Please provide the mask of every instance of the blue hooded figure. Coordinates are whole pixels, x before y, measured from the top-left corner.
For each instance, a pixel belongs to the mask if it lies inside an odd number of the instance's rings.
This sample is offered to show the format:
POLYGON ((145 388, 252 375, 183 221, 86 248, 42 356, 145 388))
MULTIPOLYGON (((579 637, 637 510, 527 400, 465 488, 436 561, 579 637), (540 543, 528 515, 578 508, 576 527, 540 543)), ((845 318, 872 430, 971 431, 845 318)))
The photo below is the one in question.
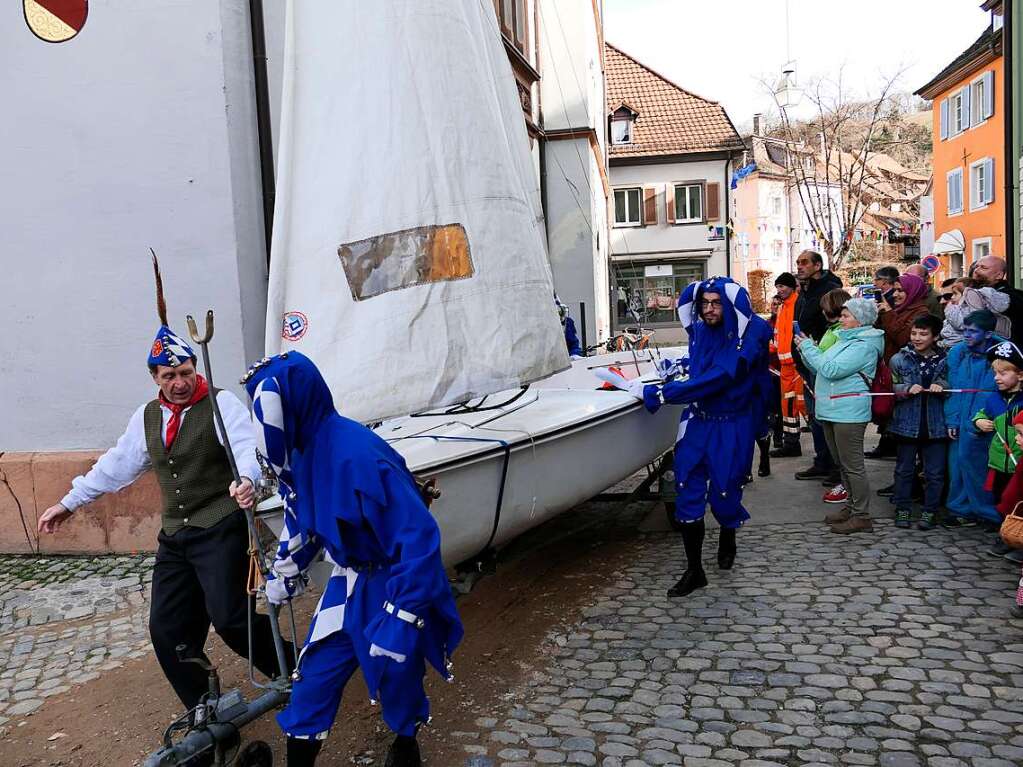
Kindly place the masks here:
POLYGON ((265 594, 278 605, 300 592, 305 582, 305 572, 320 552, 334 568, 314 614, 300 658, 289 704, 277 717, 287 736, 288 767, 311 766, 337 714, 344 686, 358 666, 362 671, 372 698, 381 702, 383 719, 397 736, 387 757, 387 766, 403 767, 421 764, 415 732, 429 717, 429 704, 422 685, 427 662, 450 681, 450 657, 463 634, 441 558, 440 531, 402 457, 373 431, 336 413, 329 388, 313 363, 300 353, 290 352, 258 362, 244 377, 262 443, 260 448, 277 475, 285 508, 285 523, 265 594))
POLYGON ((679 298, 678 313, 689 340, 689 379, 645 386, 642 393, 646 408, 653 413, 664 403, 687 405, 682 414, 674 454, 676 490, 676 519, 681 522, 688 567, 679 582, 667 592, 669 596, 684 596, 708 584, 702 563, 702 547, 705 534, 704 516, 708 504, 721 527, 717 562, 722 570, 732 568, 736 552, 736 531, 750 516, 742 504, 742 486, 752 461, 754 440, 764 432, 763 388, 769 384, 767 366, 770 325, 754 314, 747 290, 728 278, 718 277, 690 284, 679 298))

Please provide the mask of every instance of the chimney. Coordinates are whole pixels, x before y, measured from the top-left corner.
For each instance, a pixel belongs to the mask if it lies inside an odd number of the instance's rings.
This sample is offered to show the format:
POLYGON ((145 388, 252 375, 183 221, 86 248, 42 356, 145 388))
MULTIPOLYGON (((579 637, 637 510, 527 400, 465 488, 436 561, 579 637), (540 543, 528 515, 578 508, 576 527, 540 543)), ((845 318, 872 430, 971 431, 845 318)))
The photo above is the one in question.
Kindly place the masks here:
POLYGON ((760 136, 761 118, 762 117, 761 113, 755 113, 753 116, 753 136, 760 136))

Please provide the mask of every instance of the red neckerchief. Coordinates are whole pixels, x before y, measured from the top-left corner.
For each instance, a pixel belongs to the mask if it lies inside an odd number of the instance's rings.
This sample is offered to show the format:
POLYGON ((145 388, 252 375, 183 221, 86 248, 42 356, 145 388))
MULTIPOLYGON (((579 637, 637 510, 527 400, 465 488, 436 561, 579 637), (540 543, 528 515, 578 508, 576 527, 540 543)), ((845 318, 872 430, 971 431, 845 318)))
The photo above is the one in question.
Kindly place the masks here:
POLYGON ((165 447, 169 452, 177 435, 182 420, 181 415, 184 410, 196 404, 208 395, 209 388, 206 380, 202 375, 196 374, 197 384, 192 396, 188 402, 183 404, 175 404, 166 399, 161 390, 159 397, 160 404, 172 412, 166 428, 165 447))

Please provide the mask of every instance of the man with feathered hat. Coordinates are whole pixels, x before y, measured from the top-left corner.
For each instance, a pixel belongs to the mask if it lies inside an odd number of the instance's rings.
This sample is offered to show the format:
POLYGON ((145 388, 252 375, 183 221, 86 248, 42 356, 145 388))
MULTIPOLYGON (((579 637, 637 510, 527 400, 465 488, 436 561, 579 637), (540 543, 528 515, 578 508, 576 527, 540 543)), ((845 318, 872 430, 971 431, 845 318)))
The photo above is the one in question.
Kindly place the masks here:
MULTIPOLYGON (((664 404, 684 404, 674 455, 676 491, 676 518, 681 524, 688 569, 667 596, 685 596, 708 584, 701 559, 705 533, 704 517, 708 503, 721 528, 717 560, 720 569, 731 569, 736 555, 736 531, 750 516, 742 504, 742 485, 752 461, 754 443, 760 429, 755 407, 763 382, 771 329, 766 322, 754 314, 747 291, 729 278, 717 277, 690 284, 679 298, 678 313, 688 337, 689 378, 662 384, 644 384, 638 380, 616 383, 643 401, 650 412, 655 412, 664 404)), ((610 375, 602 372, 599 377, 610 381, 610 375)))
MULTIPOLYGON (((181 663, 175 647, 186 645, 185 657, 204 657, 203 649, 211 624, 229 647, 243 657, 248 657, 248 530, 241 506, 251 505, 255 497, 252 479, 259 476, 254 430, 246 407, 230 391, 214 391, 242 480, 235 485, 223 441, 215 424, 208 382, 195 371, 196 355, 184 340, 168 327, 159 268, 153 255, 160 323, 146 363, 158 390, 157 397, 136 410, 115 446, 101 456, 87 474, 74 478, 70 491, 39 518, 38 531, 52 534, 80 507, 129 485, 150 468, 155 472, 162 494, 162 522, 153 574, 149 628, 155 654, 169 682, 186 708, 192 710, 208 690, 207 673, 194 663, 181 663)), ((278 673, 268 617, 253 613, 253 663, 268 677, 278 673)))

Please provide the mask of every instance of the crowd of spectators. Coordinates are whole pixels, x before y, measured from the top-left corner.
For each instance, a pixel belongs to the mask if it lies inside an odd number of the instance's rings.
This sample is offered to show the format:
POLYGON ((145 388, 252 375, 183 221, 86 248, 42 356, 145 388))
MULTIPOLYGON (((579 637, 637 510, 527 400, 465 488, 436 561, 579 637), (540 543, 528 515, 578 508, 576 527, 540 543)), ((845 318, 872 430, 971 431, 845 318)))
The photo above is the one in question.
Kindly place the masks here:
MULTIPOLYGON (((1009 548, 997 534, 1003 518, 1023 500, 1023 292, 1007 283, 1005 260, 990 255, 976 262, 965 277, 945 280, 936 291, 925 268, 917 263, 900 272, 894 265, 878 269, 871 287, 846 291, 839 276, 826 269, 821 254, 806 250, 796 259, 796 274, 784 273, 777 278, 771 321, 775 329, 773 352, 777 357, 778 404, 772 457, 791 457, 803 454, 798 435, 804 418, 812 435, 813 463, 795 474, 797 480, 820 481, 827 489, 821 500, 842 506, 824 518, 834 534, 870 533, 874 528, 866 460, 895 458, 890 485, 877 489, 875 494, 889 501, 897 528, 922 530, 982 526, 991 531, 990 553, 1023 565, 1023 550, 1009 548), (877 426, 878 440, 875 449, 864 451, 870 424, 877 426)), ((1023 576, 1012 613, 1023 619, 1023 576)))

